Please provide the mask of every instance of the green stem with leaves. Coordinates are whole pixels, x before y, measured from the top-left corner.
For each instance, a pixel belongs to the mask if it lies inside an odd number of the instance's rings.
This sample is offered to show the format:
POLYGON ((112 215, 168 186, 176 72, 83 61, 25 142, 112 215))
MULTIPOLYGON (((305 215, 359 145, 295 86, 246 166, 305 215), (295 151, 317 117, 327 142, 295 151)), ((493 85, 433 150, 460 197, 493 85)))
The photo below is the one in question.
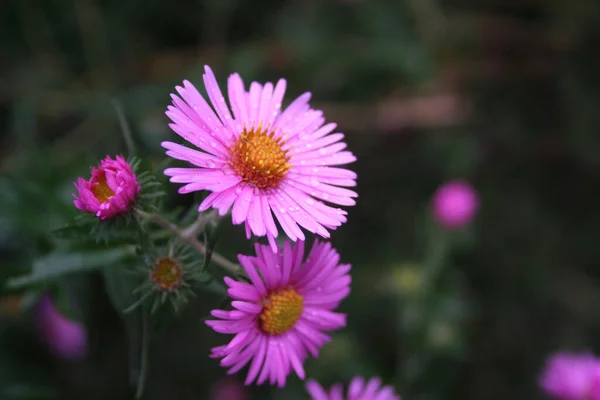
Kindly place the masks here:
MULTIPOLYGON (((136 211, 140 217, 169 231, 175 235, 183 242, 187 244, 202 254, 206 256, 206 246, 197 239, 198 233, 206 226, 204 225, 211 219, 204 216, 199 217, 193 224, 184 229, 173 223, 160 214, 152 213, 148 213, 137 208, 136 211)), ((211 260, 225 270, 234 275, 245 275, 243 268, 239 265, 229 260, 220 254, 213 252, 211 260)))

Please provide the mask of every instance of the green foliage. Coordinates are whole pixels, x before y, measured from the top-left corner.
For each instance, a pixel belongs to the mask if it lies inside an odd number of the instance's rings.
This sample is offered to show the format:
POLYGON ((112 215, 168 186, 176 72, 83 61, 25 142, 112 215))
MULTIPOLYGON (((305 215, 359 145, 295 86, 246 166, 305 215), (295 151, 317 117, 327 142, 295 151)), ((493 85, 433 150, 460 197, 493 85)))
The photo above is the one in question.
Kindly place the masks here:
POLYGON ((66 252, 59 250, 36 260, 33 264, 31 273, 27 275, 11 278, 7 283, 7 287, 11 289, 17 289, 32 285, 38 285, 49 281, 58 279, 69 274, 85 272, 95 269, 109 266, 128 258, 133 255, 133 250, 131 246, 124 246, 111 249, 96 250, 94 251, 66 252))

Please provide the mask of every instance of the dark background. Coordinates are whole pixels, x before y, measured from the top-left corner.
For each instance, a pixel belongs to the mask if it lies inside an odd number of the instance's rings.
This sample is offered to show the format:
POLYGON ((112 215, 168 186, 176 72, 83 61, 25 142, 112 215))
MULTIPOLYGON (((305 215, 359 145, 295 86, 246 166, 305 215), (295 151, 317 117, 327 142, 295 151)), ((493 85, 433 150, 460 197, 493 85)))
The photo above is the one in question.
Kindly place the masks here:
MULTIPOLYGON (((599 235, 600 173, 599 99, 600 3, 594 0, 552 1, 514 0, 326 0, 266 1, 8 0, 0 3, 0 281, 28 272, 35 260, 50 252, 54 243, 46 234, 77 214, 71 200, 72 182, 106 155, 125 151, 113 99, 118 100, 144 153, 157 165, 164 157, 158 143, 174 137, 163 114, 174 86, 186 78, 200 86, 203 64, 210 64, 222 86, 230 73, 238 71, 247 82, 288 79, 287 102, 305 91, 313 92, 312 106, 323 109, 328 121, 336 121, 359 161, 351 167, 358 172, 358 204, 349 210, 349 221, 331 236, 344 261, 353 263, 353 292, 341 309, 349 314, 349 324, 324 348, 319 359, 306 362, 307 374, 328 385, 335 381, 348 382, 353 375, 380 376, 408 399, 541 399, 536 380, 547 354, 562 349, 600 351, 599 235), (438 185, 451 178, 467 178, 480 194, 480 209, 473 226, 451 235, 439 281, 427 294, 427 318, 417 327, 406 316, 407 305, 416 288, 411 278, 436 248, 437 234, 428 219, 430 198, 438 185)), ((71 363, 53 358, 34 335, 31 309, 21 291, 3 290, 0 308, 0 399, 130 399, 128 343, 125 327, 108 298, 98 271, 71 275, 48 284, 49 289, 70 293, 78 306, 70 317, 84 320, 90 337, 90 354, 83 362, 71 363)), ((203 399, 225 371, 207 357, 210 347, 225 342, 223 337, 212 333, 201 321, 221 300, 202 292, 182 316, 171 323, 155 348, 146 399, 203 399)), ((292 376, 285 391, 251 387, 254 398, 306 399, 301 381, 292 376)), ((241 230, 228 227, 216 250, 230 256, 250 248, 241 230)), ((178 197, 170 184, 172 204, 193 204, 192 196, 178 197)))

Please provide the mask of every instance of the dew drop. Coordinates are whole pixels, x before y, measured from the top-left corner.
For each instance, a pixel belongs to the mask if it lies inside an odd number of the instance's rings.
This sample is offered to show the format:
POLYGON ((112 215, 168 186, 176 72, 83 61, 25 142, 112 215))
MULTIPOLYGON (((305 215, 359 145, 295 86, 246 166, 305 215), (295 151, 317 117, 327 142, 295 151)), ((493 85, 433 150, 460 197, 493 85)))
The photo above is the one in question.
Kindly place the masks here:
POLYGON ((286 212, 285 208, 281 207, 279 210, 281 214, 286 214, 286 212))
POLYGON ((324 148, 320 148, 322 149, 319 149, 319 154, 321 155, 325 155, 327 152, 328 151, 324 148))
POLYGON ((251 201, 251 197, 249 196, 245 196, 243 199, 244 201, 249 202, 251 201))
POLYGON ((322 197, 323 199, 328 200, 330 196, 328 193, 323 192, 322 197))
POLYGON ((312 172, 317 173, 319 172, 319 168, 315 167, 312 169, 312 172))
POLYGON ((206 166, 209 168, 214 168, 215 166, 215 165, 214 161, 210 160, 209 159, 206 163, 206 166))
POLYGON ((306 201, 307 204, 310 205, 314 205, 315 202, 314 199, 310 198, 307 198, 306 201))
POLYGON ((311 186, 313 187, 317 187, 320 183, 318 179, 314 178, 312 179, 311 180, 311 186))
POLYGON ((211 147, 215 148, 217 147, 217 143, 215 141, 211 141, 210 143, 211 147))
POLYGON ((238 194, 240 194, 242 191, 242 187, 238 185, 235 189, 235 193, 238 194))

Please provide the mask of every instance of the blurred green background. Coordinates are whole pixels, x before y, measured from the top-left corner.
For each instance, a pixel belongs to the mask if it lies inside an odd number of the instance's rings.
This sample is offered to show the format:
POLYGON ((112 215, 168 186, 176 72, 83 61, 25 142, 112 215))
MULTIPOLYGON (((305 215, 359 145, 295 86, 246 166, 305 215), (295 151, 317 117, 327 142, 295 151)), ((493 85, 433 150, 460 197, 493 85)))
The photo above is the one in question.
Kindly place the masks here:
MULTIPOLYGON (((307 90, 313 93, 312 106, 323 109, 328 121, 336 121, 359 161, 350 167, 358 172, 358 204, 349 210, 349 221, 331 236, 344 261, 353 264, 353 292, 341 307, 349 316, 348 328, 335 333, 317 360, 306 361, 307 374, 326 384, 349 381, 354 375, 380 376, 407 399, 542 399, 536 381, 546 355, 559 349, 600 350, 599 229, 600 225, 600 111, 600 3, 592 0, 395 0, 188 1, 128 0, 5 0, 0 6, 0 283, 27 272, 56 245, 48 233, 78 214, 72 203, 73 181, 106 155, 126 150, 113 100, 117 99, 145 155, 157 166, 164 158, 159 142, 175 139, 163 114, 174 86, 186 78, 200 85, 203 65, 210 64, 222 86, 230 73, 238 71, 247 82, 288 79, 287 102, 307 90), (429 219, 431 195, 440 184, 453 178, 467 178, 479 193, 481 205, 477 218, 469 228, 442 238, 429 219), (418 270, 433 258, 443 267, 439 279, 426 293, 426 306, 414 315, 412 301, 419 293, 418 270)), ((71 298, 71 316, 86 323, 91 353, 81 363, 56 360, 39 341, 33 328, 30 296, 19 291, 3 289, 0 302, 0 399, 131 399, 133 391, 129 382, 129 347, 126 326, 109 301, 101 275, 96 270, 51 281, 47 287, 71 298)), ((157 339, 145 399, 204 399, 226 371, 207 356, 211 347, 225 342, 201 321, 222 300, 209 293, 202 293, 157 339)), ((249 387, 253 399, 306 399, 302 382, 291 376, 285 390, 249 387)), ((251 250, 241 229, 226 226, 216 250, 233 259, 235 252, 251 250)), ((192 205, 197 198, 176 195, 176 187, 169 185, 171 204, 192 205)))

